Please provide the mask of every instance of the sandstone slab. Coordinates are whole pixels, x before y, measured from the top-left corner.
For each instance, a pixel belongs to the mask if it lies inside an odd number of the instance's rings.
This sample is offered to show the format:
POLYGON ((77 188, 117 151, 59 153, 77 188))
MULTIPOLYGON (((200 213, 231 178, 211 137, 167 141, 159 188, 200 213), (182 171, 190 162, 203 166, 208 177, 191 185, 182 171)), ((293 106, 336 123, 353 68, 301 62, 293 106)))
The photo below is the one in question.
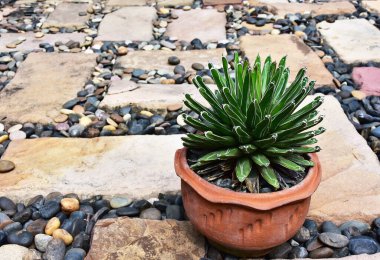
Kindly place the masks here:
POLYGON ((370 1, 362 1, 362 3, 363 7, 372 12, 379 13, 380 13, 380 1, 376 0, 378 1, 374 1, 368 0, 370 1))
POLYGON ((85 260, 106 259, 140 259, 163 260, 189 259, 198 260, 205 255, 205 240, 193 227, 189 222, 183 221, 165 220, 161 221, 141 219, 137 218, 133 219, 125 217, 124 218, 108 219, 97 222, 94 228, 91 248, 85 260))
POLYGON ((77 92, 82 89, 96 64, 96 54, 72 53, 30 53, 27 58, 20 66, 15 76, 11 81, 0 93, 0 117, 5 117, 8 122, 28 122, 51 123, 54 117, 58 115, 60 110, 65 102, 75 97, 77 92))
POLYGON ((364 92, 368 95, 375 95, 380 96, 380 69, 375 67, 355 67, 352 73, 352 77, 354 81, 361 89, 364 92))
POLYGON ((323 63, 316 53, 311 50, 304 42, 294 35, 265 35, 263 36, 244 36, 240 38, 241 40, 240 46, 242 50, 252 63, 258 54, 264 59, 269 55, 275 60, 279 61, 284 55, 287 55, 287 65, 290 70, 290 80, 293 80, 300 69, 304 67, 308 68, 308 74, 312 80, 316 80, 316 86, 326 85, 333 86, 333 77, 329 71, 325 67, 323 63))
POLYGON ((48 43, 54 46, 54 43, 59 41, 65 43, 71 40, 72 41, 83 43, 85 39, 86 35, 85 33, 76 33, 78 32, 70 33, 46 34, 41 38, 35 38, 34 33, 28 32, 23 34, 15 33, 5 33, 1 34, 0 41, 0 52, 26 51, 41 50, 43 49, 39 47, 39 44, 44 43, 48 43), (6 45, 19 39, 21 37, 25 38, 25 41, 20 44, 15 48, 7 48, 6 45))
MULTIPOLYGON (((338 101, 333 96, 325 96, 325 101, 319 110, 326 116, 321 125, 327 129, 325 133, 320 136, 318 144, 322 149, 318 154, 322 168, 322 181, 316 192, 312 197, 309 217, 316 219, 318 221, 331 220, 338 224, 351 219, 355 219, 370 222, 380 215, 380 192, 378 188, 380 185, 380 164, 376 156, 367 144, 365 139, 360 135, 346 117, 338 101)), ((312 98, 308 96, 308 101, 312 98)))
POLYGON ((158 69, 162 70, 173 71, 175 66, 168 64, 168 58, 171 56, 177 56, 180 60, 180 65, 184 66, 186 70, 190 70, 193 63, 201 63, 205 68, 210 61, 217 66, 221 66, 221 62, 222 56, 226 54, 225 49, 219 48, 218 49, 204 50, 178 51, 167 51, 163 50, 151 51, 134 51, 128 52, 128 54, 117 59, 116 66, 124 68, 132 68, 148 70, 153 70, 158 69))
POLYGON ((63 193, 69 193, 74 192, 83 197, 97 194, 110 195, 125 195, 131 198, 149 198, 157 196, 161 192, 178 192, 180 188, 180 181, 174 172, 173 161, 175 151, 182 146, 181 135, 157 136, 140 136, 104 137, 91 139, 59 138, 52 138, 30 139, 19 141, 12 141, 2 158, 11 160, 15 163, 16 167, 13 171, 0 175, 0 196, 4 195, 17 199, 24 200, 39 194, 47 194, 53 191, 59 191, 63 193))
MULTIPOLYGON (((191 84, 170 85, 150 84, 136 84, 130 81, 124 80, 118 82, 112 83, 107 94, 99 106, 109 109, 112 109, 124 106, 131 105, 142 109, 146 109, 164 112, 166 112, 167 106, 178 104, 182 104, 186 93, 192 95, 196 100, 200 101, 203 105, 207 105, 207 103, 199 93, 195 86, 191 84)), ((213 89, 217 87, 209 86, 213 89)))
POLYGON ((311 13, 312 16, 322 15, 345 14, 350 14, 356 11, 354 5, 347 1, 342 1, 343 2, 320 3, 322 4, 308 3, 280 3, 268 4, 271 10, 277 15, 283 17, 287 14, 304 13, 311 13))
POLYGON ((87 13, 88 4, 84 3, 59 3, 56 8, 48 17, 46 21, 43 25, 43 28, 56 27, 74 28, 78 29, 87 27, 86 23, 89 17, 87 14, 83 16, 79 14, 82 12, 87 13))
POLYGON ((204 0, 203 3, 205 5, 218 5, 235 4, 241 4, 242 0, 204 0))
POLYGON ((226 23, 226 16, 224 12, 222 14, 215 9, 194 9, 189 11, 177 10, 172 10, 172 14, 178 15, 178 18, 168 25, 167 30, 165 34, 171 37, 176 37, 180 40, 188 41, 189 42, 196 38, 200 39, 203 42, 217 41, 226 39, 226 31, 225 27, 226 23))
POLYGON ((191 6, 193 4, 193 0, 157 0, 157 5, 162 6, 191 6))
POLYGON ((373 25, 364 19, 355 19, 351 20, 337 20, 333 23, 322 22, 317 25, 319 31, 328 44, 332 47, 343 61, 348 64, 363 63, 371 61, 380 62, 380 31, 373 25))
POLYGON ((28 248, 19 245, 13 244, 8 244, 0 246, 0 260, 17 260, 24 259, 24 257, 28 254, 29 250, 28 248))
POLYGON ((149 0, 127 0, 129 1, 121 0, 108 0, 107 4, 105 5, 113 7, 115 6, 119 7, 132 6, 143 6, 147 4, 149 0))
POLYGON ((152 7, 142 6, 135 6, 133 7, 125 7, 121 8, 114 12, 108 14, 104 17, 99 26, 98 36, 95 40, 102 41, 123 41, 127 40, 136 41, 149 41, 153 39, 153 26, 152 22, 156 19, 157 15, 156 13, 156 9, 152 7))

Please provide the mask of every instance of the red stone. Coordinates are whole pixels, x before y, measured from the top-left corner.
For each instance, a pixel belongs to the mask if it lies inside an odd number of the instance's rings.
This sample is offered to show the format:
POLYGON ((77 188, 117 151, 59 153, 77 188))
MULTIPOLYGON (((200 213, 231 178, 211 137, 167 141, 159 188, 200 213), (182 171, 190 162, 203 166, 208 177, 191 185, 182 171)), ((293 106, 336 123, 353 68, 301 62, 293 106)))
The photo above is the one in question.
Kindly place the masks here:
POLYGON ((380 96, 380 69, 375 67, 355 67, 352 73, 352 77, 354 81, 361 89, 361 91, 365 92, 368 95, 373 95, 380 96))

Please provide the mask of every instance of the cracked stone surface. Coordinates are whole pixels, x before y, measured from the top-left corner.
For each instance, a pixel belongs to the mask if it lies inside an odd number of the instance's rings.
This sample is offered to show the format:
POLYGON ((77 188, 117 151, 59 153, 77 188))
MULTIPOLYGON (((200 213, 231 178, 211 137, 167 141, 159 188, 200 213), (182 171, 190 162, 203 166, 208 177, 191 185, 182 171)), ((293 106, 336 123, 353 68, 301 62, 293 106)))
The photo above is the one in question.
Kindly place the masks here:
POLYGON ((88 15, 78 15, 82 12, 87 13, 87 9, 89 5, 86 3, 60 3, 52 13, 48 17, 46 21, 43 25, 43 28, 55 27, 76 28, 78 29, 87 27, 86 23, 89 17, 88 15))
POLYGON ((144 259, 159 260, 164 259, 168 260, 183 259, 189 259, 198 260, 205 255, 205 240, 194 228, 188 221, 163 220, 161 221, 132 218, 121 218, 101 220, 95 225, 91 248, 85 260, 108 259, 144 259))

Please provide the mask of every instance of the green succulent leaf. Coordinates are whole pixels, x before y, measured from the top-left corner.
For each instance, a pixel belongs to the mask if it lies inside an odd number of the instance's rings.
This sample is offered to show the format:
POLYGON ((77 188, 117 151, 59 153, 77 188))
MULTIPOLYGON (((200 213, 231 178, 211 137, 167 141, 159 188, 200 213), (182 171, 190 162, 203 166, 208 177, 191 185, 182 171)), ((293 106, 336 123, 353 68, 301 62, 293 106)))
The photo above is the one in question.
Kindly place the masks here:
POLYGON ((271 167, 260 167, 260 173, 262 177, 263 177, 266 182, 276 189, 277 189, 280 187, 278 179, 276 174, 273 168, 271 167))
POLYGON ((257 165, 263 167, 268 167, 270 165, 270 161, 265 155, 261 154, 257 153, 259 154, 253 154, 251 158, 252 158, 253 162, 257 165))
POLYGON ((197 160, 202 163, 204 162, 207 162, 214 161, 231 159, 236 158, 242 155, 243 153, 237 148, 227 148, 229 149, 220 150, 208 153, 197 160))
POLYGON ((295 171, 299 172, 300 171, 304 171, 305 169, 305 168, 297 164, 290 160, 289 160, 282 156, 277 157, 271 158, 271 160, 272 162, 280 165, 284 167, 285 168, 295 171))
POLYGON ((250 173, 252 169, 252 163, 250 159, 245 157, 241 157, 243 158, 238 159, 235 169, 237 179, 241 182, 242 182, 247 178, 250 173))
POLYGON ((314 165, 314 163, 312 161, 306 160, 301 155, 295 154, 291 154, 286 157, 286 158, 290 160, 299 165, 307 167, 313 167, 314 165))

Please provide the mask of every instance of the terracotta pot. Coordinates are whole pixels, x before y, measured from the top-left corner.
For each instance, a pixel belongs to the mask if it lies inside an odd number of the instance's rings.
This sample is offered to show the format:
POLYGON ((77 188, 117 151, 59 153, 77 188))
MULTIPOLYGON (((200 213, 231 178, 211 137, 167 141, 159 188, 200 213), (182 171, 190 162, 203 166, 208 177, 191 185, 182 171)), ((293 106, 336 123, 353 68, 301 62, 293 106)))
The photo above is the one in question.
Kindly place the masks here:
POLYGON ((181 179, 181 186, 184 206, 187 216, 198 231, 208 238, 211 243, 222 250, 240 256, 258 256, 266 254, 274 247, 279 245, 292 238, 303 224, 309 209, 311 196, 317 188, 321 180, 320 164, 316 154, 310 154, 315 166, 311 168, 303 181, 289 189, 271 193, 254 194, 236 192, 219 187, 204 180, 188 167, 186 156, 187 148, 177 150, 175 157, 175 169, 177 174, 181 179))

